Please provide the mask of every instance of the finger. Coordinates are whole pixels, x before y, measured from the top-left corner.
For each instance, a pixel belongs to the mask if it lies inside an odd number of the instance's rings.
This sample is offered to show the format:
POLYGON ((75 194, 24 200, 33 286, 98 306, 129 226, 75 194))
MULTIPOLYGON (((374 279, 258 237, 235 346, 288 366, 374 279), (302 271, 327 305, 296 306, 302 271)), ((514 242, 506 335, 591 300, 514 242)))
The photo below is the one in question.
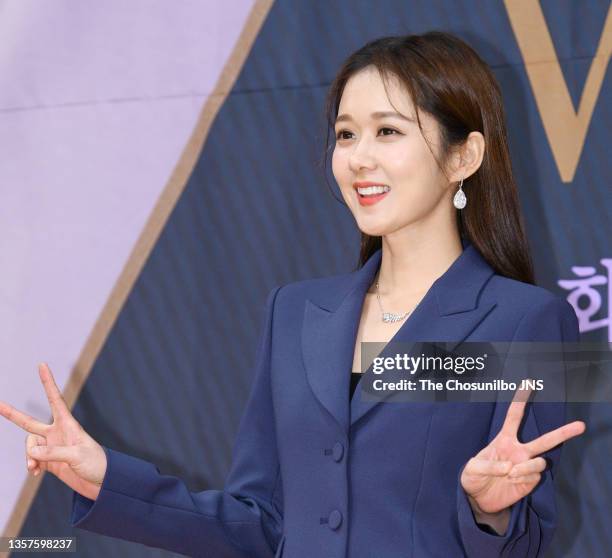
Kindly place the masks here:
POLYGON ((43 435, 44 437, 50 426, 43 423, 5 403, 0 402, 0 415, 12 422, 26 431, 35 434, 43 435))
POLYGON ((29 456, 28 450, 33 447, 37 445, 37 441, 34 434, 28 434, 26 437, 26 466, 29 471, 33 470, 37 464, 37 461, 29 456))
POLYGON ((32 470, 36 466, 37 462, 33 458, 29 457, 28 453, 28 449, 36 445, 36 441, 30 433, 26 437, 26 467, 28 471, 32 470))
POLYGON ((76 464, 80 461, 79 451, 76 446, 36 446, 28 450, 31 457, 43 462, 54 461, 67 463, 71 465, 76 464))
MULTIPOLYGON (((39 476, 42 472, 46 471, 48 467, 46 462, 36 460, 37 466, 32 470, 32 474, 35 476, 39 476)), ((46 440, 45 440, 41 437, 37 437, 37 441, 39 446, 46 446, 46 440)))
POLYGON ((537 457, 515 465, 511 470, 508 476, 511 478, 520 477, 526 475, 537 473, 541 473, 545 469, 547 464, 545 459, 541 457, 537 457))
POLYGON ((532 390, 531 388, 521 389, 520 387, 516 391, 512 401, 509 406, 501 431, 509 435, 516 436, 523 417, 525 405, 531 394, 532 390))
MULTIPOLYGON (((47 470, 47 466, 46 462, 37 461, 38 465, 33 472, 34 476, 36 476, 43 472, 47 470)), ((46 441, 43 437, 39 436, 36 436, 37 440, 39 446, 43 446, 47 445, 46 441)))
POLYGON ((510 471, 513 465, 512 461, 496 461, 472 458, 466 466, 465 470, 468 474, 488 476, 504 476, 510 471))
POLYGON ((62 396, 60 391, 48 366, 46 363, 40 363, 39 368, 39 374, 49 402, 54 419, 56 419, 60 416, 70 415, 70 412, 62 396))
POLYGON ((525 475, 518 477, 509 478, 513 484, 532 483, 536 483, 540 481, 541 475, 540 473, 532 473, 534 474, 525 475))
POLYGON ((542 435, 534 440, 523 445, 531 455, 537 455, 545 452, 573 437, 580 435, 586 430, 586 424, 582 421, 574 421, 542 435))
POLYGON ((41 445, 46 445, 46 440, 41 436, 36 435, 32 434, 28 434, 26 438, 26 454, 27 470, 36 475, 36 471, 40 472, 40 463, 35 459, 29 456, 29 449, 36 446, 41 445))

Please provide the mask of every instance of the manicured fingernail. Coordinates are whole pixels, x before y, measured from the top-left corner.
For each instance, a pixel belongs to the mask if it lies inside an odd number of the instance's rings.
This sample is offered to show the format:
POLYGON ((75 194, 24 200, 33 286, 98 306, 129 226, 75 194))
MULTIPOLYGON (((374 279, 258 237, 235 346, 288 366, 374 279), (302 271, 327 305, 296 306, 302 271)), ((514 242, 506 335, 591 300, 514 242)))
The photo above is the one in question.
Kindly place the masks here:
POLYGON ((40 455, 41 453, 41 448, 39 447, 33 447, 29 450, 31 454, 36 455, 40 455))

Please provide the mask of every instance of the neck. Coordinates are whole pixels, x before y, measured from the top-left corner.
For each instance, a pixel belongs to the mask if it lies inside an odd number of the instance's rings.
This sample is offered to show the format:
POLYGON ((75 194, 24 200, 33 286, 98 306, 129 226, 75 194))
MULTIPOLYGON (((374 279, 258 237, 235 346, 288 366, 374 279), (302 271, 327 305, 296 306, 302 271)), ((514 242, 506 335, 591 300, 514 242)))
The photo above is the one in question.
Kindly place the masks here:
POLYGON ((463 249, 459 235, 456 229, 452 229, 446 234, 419 234, 413 231, 398 231, 390 235, 382 236, 382 255, 380 268, 374 283, 379 282, 379 294, 393 300, 413 300, 425 294, 429 289, 434 281, 442 275, 462 253, 463 249))

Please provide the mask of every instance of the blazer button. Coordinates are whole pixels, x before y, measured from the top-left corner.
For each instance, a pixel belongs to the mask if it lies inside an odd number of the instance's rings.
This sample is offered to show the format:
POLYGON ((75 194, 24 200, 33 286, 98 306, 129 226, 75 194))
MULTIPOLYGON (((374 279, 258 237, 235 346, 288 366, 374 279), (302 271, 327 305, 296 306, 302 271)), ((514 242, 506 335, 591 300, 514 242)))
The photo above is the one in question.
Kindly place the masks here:
POLYGON ((342 515, 340 511, 338 510, 333 510, 329 515, 328 522, 329 528, 335 530, 339 528, 342 522, 342 515))
POLYGON ((332 454, 333 459, 337 462, 341 461, 343 456, 344 450, 342 443, 338 442, 336 442, 333 447, 332 454))

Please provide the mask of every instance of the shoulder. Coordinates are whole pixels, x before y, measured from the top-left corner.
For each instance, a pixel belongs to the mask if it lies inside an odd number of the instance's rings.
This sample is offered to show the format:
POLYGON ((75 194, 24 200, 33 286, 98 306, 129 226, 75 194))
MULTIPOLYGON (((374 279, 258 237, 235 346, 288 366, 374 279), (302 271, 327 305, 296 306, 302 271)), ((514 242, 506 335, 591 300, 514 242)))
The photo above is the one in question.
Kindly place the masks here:
POLYGON ((523 340, 539 338, 543 340, 554 340, 560 337, 569 340, 576 340, 579 334, 577 318, 573 307, 566 299, 545 288, 502 276, 494 274, 489 281, 483 294, 486 298, 495 302, 498 315, 504 315, 515 323, 515 340, 523 340))
POLYGON ((338 303, 342 296, 347 293, 350 286, 355 277, 355 272, 349 272, 330 276, 310 278, 284 284, 275 289, 279 289, 276 305, 280 307, 287 307, 298 306, 303 309, 304 301, 309 300, 320 306, 327 307, 338 303))
POLYGON ((496 274, 494 274, 488 283, 486 290, 490 296, 495 297, 498 303, 506 306, 515 308, 520 314, 526 314, 535 310, 546 312, 551 312, 556 308, 567 309, 573 312, 572 306, 562 297, 543 287, 523 282, 496 274))

